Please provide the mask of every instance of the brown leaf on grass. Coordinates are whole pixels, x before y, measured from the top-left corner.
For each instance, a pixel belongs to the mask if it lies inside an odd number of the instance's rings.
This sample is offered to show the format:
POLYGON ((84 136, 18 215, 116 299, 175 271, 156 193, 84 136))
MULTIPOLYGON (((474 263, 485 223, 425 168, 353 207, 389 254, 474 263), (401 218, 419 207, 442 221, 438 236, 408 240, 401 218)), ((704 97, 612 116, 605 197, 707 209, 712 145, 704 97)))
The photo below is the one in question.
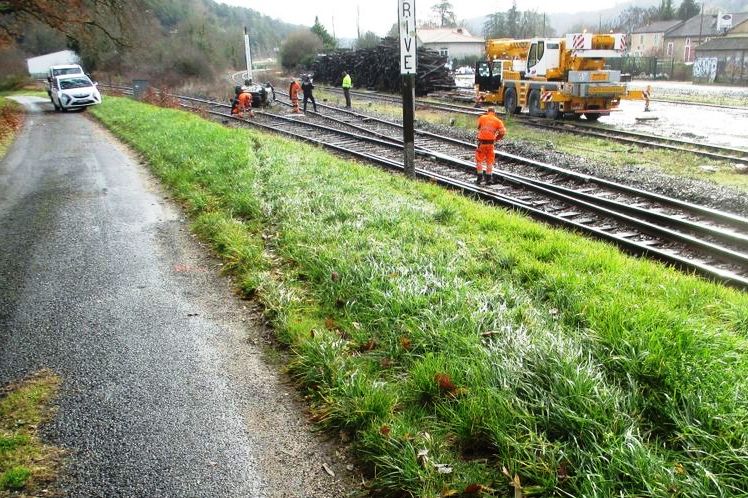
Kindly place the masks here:
POLYGON ((476 483, 474 483, 469 485, 463 490, 463 494, 477 494, 483 491, 484 487, 483 485, 476 483))
POLYGON ((457 397, 467 392, 466 388, 456 386, 448 375, 443 373, 438 373, 434 375, 434 379, 438 386, 440 391, 453 397, 457 397))
POLYGON ((400 338, 400 344, 402 348, 406 350, 410 350, 412 345, 412 341, 407 337, 403 336, 401 337, 400 338))
POLYGON ((379 431, 382 436, 388 437, 391 431, 391 429, 390 427, 386 425, 382 425, 379 430, 379 431))
POLYGON ((440 390, 443 391, 451 392, 457 389, 457 388, 448 375, 443 373, 437 373, 434 377, 435 382, 438 384, 440 390))
POLYGON ((340 274, 337 272, 333 271, 331 274, 331 280, 334 282, 339 282, 340 280, 340 274))
POLYGON ((558 480, 563 481, 569 478, 570 474, 569 475, 568 462, 564 461, 562 461, 559 465, 557 471, 558 480))
POLYGON ((382 369, 387 369, 391 367, 395 363, 392 359, 388 357, 385 357, 380 359, 379 364, 382 369))
POLYGON ((327 330, 336 330, 338 327, 336 323, 332 318, 329 317, 325 319, 325 326, 327 330))
POLYGON ((373 339, 369 339, 366 343, 360 345, 359 350, 359 351, 366 352, 374 350, 377 346, 377 342, 373 339))

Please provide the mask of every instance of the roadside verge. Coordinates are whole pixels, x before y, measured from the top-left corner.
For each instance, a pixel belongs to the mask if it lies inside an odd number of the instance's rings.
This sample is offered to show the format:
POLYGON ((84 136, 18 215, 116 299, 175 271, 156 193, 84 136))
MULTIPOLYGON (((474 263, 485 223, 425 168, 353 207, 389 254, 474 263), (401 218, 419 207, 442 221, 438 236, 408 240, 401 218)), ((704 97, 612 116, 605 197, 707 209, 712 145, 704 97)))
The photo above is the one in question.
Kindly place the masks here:
POLYGON ((687 494, 700 497, 748 488, 747 399, 748 387, 748 296, 648 262, 632 259, 605 245, 534 223, 520 216, 328 154, 320 149, 253 131, 227 128, 180 111, 161 109, 123 99, 110 98, 90 111, 139 153, 191 214, 195 231, 214 246, 246 295, 254 295, 263 305, 279 341, 293 352, 289 369, 308 394, 315 419, 349 440, 371 475, 377 495, 454 496, 461 494, 562 494, 588 496, 687 494))
POLYGON ((6 98, 0 97, 0 159, 4 157, 17 132, 23 126, 23 114, 22 107, 15 102, 6 98))

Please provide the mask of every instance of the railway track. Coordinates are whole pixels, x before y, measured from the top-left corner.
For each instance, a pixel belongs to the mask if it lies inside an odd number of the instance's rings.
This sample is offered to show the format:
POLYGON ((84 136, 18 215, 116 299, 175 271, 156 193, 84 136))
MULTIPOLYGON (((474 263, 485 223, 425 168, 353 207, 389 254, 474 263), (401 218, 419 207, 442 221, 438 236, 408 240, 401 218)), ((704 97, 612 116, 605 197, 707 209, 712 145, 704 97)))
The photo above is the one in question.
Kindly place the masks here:
MULTIPOLYGON (((557 121, 520 115, 516 115, 511 118, 521 120, 522 124, 538 128, 567 133, 579 134, 597 138, 602 138, 643 147, 663 149, 678 152, 686 152, 716 160, 736 162, 743 162, 748 161, 748 150, 726 147, 634 132, 609 128, 602 125, 593 125, 572 121, 557 121)), ((475 116, 481 115, 484 111, 468 106, 421 99, 416 99, 417 108, 429 109, 475 116)), ((360 98, 401 105, 401 100, 398 96, 369 92, 356 91, 352 94, 360 98)), ((342 94, 338 89, 326 87, 324 90, 342 94)))
MULTIPOLYGON (((670 198, 601 179, 579 174, 570 170, 504 153, 497 154, 496 173, 501 180, 498 185, 475 186, 473 160, 474 144, 418 129, 416 139, 416 171, 418 176, 468 194, 527 214, 552 225, 569 228, 615 244, 627 252, 660 260, 677 267, 732 286, 748 290, 748 219, 732 214, 670 198)), ((185 96, 175 96, 185 108, 209 114, 223 121, 253 126, 306 141, 395 170, 402 170, 402 131, 399 124, 318 103, 325 114, 289 115, 257 110, 255 119, 245 120, 230 116, 228 104, 185 96)))

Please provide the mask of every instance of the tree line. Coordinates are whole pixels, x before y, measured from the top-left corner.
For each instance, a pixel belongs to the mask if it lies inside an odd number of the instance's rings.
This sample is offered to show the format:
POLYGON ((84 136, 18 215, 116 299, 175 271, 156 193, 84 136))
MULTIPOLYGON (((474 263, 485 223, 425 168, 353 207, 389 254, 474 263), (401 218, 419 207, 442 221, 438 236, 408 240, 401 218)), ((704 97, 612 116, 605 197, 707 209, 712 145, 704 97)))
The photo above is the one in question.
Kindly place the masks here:
POLYGON ((601 19, 577 23, 569 31, 578 32, 585 30, 598 30, 602 32, 621 32, 629 34, 637 28, 659 21, 681 20, 685 21, 700 13, 700 7, 695 0, 683 0, 676 8, 672 0, 661 0, 660 5, 647 8, 632 6, 625 8, 614 18, 605 20, 601 19))

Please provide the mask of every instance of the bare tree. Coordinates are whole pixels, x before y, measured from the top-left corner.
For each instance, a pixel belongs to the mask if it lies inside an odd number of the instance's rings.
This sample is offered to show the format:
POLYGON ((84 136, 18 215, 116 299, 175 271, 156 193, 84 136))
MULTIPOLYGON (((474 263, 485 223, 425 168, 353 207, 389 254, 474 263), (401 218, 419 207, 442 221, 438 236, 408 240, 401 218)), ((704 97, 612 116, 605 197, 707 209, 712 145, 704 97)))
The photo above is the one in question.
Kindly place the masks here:
POLYGON ((129 44, 129 28, 134 24, 134 17, 145 10, 140 0, 129 1, 123 0, 0 0, 0 45, 7 45, 23 34, 23 27, 30 21, 36 21, 55 29, 71 39, 81 41, 95 34, 101 34, 117 45, 124 46, 129 44))
POLYGON ((456 27, 456 22, 455 15, 453 5, 448 1, 441 1, 430 8, 437 16, 440 27, 456 27))

